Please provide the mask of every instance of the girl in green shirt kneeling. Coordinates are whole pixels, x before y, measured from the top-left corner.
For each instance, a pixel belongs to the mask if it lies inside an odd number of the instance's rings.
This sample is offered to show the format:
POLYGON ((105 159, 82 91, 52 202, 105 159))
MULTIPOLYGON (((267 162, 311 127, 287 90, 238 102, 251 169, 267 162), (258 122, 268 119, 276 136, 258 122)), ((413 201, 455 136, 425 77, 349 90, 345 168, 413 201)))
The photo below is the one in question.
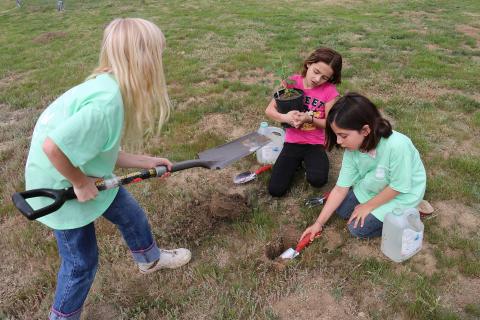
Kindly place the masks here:
POLYGON ((396 208, 405 208, 416 207, 423 198, 426 186, 426 173, 418 151, 408 137, 393 130, 389 121, 383 118, 375 105, 368 98, 356 93, 348 93, 337 101, 328 114, 326 128, 327 148, 330 152, 333 147, 341 147, 345 149, 341 168, 337 182, 319 216, 314 223, 305 230, 301 238, 309 234, 312 241, 321 230, 335 210, 339 216, 348 221, 348 228, 352 235, 361 238, 381 237, 384 215, 396 208))

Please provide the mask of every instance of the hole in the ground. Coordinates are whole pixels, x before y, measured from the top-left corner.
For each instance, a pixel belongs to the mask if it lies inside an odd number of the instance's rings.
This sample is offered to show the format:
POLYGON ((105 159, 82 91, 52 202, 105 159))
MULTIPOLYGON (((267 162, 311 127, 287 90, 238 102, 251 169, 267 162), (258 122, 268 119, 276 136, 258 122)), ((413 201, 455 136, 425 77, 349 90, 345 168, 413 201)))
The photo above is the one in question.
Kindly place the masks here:
POLYGON ((283 240, 280 236, 279 238, 274 240, 267 244, 265 250, 265 254, 269 260, 274 260, 277 258, 287 249, 284 245, 283 240))
POLYGON ((300 235, 296 229, 294 225, 287 225, 280 230, 279 235, 273 240, 266 245, 265 250, 265 254, 268 259, 273 260, 277 259, 283 252, 289 248, 295 248, 298 238, 300 235))

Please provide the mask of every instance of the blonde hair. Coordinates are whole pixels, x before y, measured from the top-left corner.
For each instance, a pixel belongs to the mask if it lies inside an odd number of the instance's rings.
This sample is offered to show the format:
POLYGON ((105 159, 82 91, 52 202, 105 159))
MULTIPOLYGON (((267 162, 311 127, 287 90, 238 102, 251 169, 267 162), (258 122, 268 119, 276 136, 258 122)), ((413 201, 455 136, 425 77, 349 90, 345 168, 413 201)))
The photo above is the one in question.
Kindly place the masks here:
POLYGON ((123 144, 137 147, 141 145, 144 136, 158 135, 163 125, 167 120, 170 114, 170 101, 167 93, 162 60, 162 54, 165 47, 165 37, 159 28, 152 22, 138 18, 119 18, 112 21, 106 28, 104 32, 98 67, 93 72, 89 79, 103 73, 112 73, 118 81, 124 103, 125 125, 123 136, 123 144))

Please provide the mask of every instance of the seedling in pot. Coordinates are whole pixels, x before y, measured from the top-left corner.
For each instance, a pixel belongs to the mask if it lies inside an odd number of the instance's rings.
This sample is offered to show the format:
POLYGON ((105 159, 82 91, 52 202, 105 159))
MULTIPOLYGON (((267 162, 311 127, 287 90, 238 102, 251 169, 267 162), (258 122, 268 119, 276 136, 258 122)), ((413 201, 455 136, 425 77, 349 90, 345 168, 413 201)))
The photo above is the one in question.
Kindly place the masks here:
POLYGON ((274 87, 279 88, 276 92, 275 96, 279 99, 286 99, 294 97, 299 95, 299 93, 296 89, 288 88, 289 85, 293 85, 295 82, 288 78, 290 74, 288 71, 288 69, 281 58, 279 60, 279 66, 275 70, 275 74, 280 80, 276 79, 274 82, 274 87))
MULTIPOLYGON (((276 86, 281 85, 281 87, 275 92, 273 96, 275 100, 278 113, 286 114, 289 112, 294 110, 302 112, 306 111, 304 104, 304 94, 302 90, 292 88, 288 88, 289 85, 294 83, 294 81, 288 78, 289 74, 285 65, 283 64, 281 58, 280 60, 279 67, 275 69, 275 73, 280 80, 276 80, 275 83, 276 86)), ((282 124, 283 127, 291 127, 289 124, 283 123, 282 124)))

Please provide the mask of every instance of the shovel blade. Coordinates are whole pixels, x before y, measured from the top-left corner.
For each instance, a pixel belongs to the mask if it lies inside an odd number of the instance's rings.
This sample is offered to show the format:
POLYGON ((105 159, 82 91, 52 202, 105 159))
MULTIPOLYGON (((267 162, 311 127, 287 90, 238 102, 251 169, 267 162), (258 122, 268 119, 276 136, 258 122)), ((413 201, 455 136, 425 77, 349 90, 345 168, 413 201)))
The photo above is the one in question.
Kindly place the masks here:
POLYGON ((249 134, 244 136, 218 147, 202 152, 198 154, 200 160, 211 162, 210 169, 221 169, 234 162, 254 152, 268 143, 272 140, 264 135, 254 132, 249 134))
POLYGON ((282 259, 292 259, 298 256, 300 254, 292 248, 290 248, 285 251, 279 256, 282 259))

